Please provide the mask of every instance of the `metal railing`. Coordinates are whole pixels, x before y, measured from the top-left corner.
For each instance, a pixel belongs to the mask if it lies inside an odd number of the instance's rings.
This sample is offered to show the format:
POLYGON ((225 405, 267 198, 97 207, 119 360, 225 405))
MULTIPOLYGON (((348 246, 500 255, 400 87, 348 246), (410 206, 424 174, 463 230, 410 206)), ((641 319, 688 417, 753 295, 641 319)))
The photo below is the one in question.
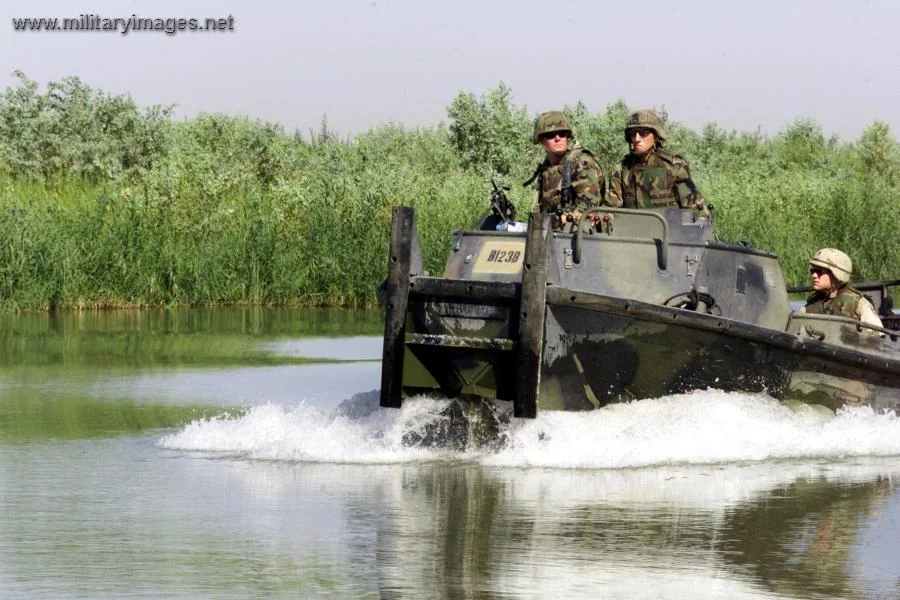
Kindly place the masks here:
POLYGON ((604 206, 592 207, 585 211, 575 223, 575 230, 573 252, 573 259, 576 264, 580 264, 582 259, 582 238, 584 229, 581 225, 589 215, 600 213, 631 214, 656 219, 661 225, 662 229, 661 246, 657 261, 661 270, 666 270, 668 263, 669 231, 668 223, 663 215, 652 211, 604 206))

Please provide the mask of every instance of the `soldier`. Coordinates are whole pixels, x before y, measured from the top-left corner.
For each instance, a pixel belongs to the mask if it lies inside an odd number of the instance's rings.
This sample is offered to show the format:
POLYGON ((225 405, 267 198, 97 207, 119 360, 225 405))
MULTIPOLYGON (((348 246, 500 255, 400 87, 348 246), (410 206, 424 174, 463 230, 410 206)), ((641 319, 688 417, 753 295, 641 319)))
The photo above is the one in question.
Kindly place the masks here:
MULTIPOLYGON (((552 213, 552 225, 557 231, 578 219, 587 208, 605 203, 606 182, 603 172, 592 153, 576 142, 567 117, 560 111, 543 112, 537 117, 534 127, 533 142, 544 147, 546 158, 537 168, 534 174, 524 185, 530 185, 534 180, 538 179, 538 205, 541 211, 552 213)), ((601 215, 591 215, 592 222, 604 219, 601 215)))
POLYGON ((631 149, 618 166, 611 177, 609 199, 609 205, 630 208, 656 208, 671 207, 694 208, 699 216, 708 217, 709 213, 704 200, 691 178, 688 163, 684 158, 663 148, 662 144, 666 137, 662 122, 656 113, 650 110, 641 110, 631 114, 625 122, 625 138, 631 149))
MULTIPOLYGON (((848 285, 852 271, 852 262, 848 255, 837 249, 825 248, 818 251, 809 262, 813 291, 801 312, 842 316, 858 320, 864 324, 882 327, 882 323, 870 301, 848 285)), ((876 333, 873 329, 869 333, 876 333)))

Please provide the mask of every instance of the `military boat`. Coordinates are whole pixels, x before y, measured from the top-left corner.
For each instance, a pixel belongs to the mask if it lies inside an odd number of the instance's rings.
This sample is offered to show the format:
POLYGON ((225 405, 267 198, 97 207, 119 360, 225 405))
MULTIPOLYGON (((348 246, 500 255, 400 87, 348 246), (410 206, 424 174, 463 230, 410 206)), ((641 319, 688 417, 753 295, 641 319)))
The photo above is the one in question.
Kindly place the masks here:
MULTIPOLYGON (((383 293, 385 323, 380 404, 394 408, 421 393, 458 398, 463 407, 511 402, 514 417, 533 418, 542 410, 588 411, 614 403, 711 388, 727 391, 765 392, 777 398, 838 408, 845 405, 865 405, 877 410, 900 410, 900 343, 896 329, 869 326, 849 318, 795 312, 776 254, 744 244, 718 240, 713 219, 697 218, 691 209, 646 210, 600 207, 585 213, 570 233, 551 230, 549 214, 532 213, 525 231, 498 231, 494 226, 454 232, 443 276, 431 277, 425 271, 413 208, 400 206, 393 213, 388 274, 383 293), (595 212, 614 214, 611 223, 590 230, 588 217, 595 212)), ((859 285, 891 326, 897 327, 888 291, 897 281, 859 285)))

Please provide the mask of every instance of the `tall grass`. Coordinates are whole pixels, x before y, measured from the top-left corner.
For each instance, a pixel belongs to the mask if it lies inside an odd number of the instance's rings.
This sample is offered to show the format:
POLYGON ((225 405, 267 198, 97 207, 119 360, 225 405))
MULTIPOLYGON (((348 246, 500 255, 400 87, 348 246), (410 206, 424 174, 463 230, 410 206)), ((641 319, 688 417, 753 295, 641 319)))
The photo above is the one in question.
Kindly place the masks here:
MULTIPOLYGON (((441 272, 452 230, 472 225, 486 210, 491 178, 512 186, 511 195, 523 214, 530 209, 535 195, 521 186, 542 156, 530 142, 531 114, 512 103, 510 91, 502 85, 483 96, 460 94, 448 107, 451 124, 412 130, 391 123, 348 139, 341 139, 325 127, 310 135, 287 134, 277 125, 222 115, 202 115, 186 121, 172 121, 164 106, 141 110, 126 98, 105 96, 72 78, 53 85, 44 95, 22 75, 20 84, 0 97, 0 308, 16 309, 215 304, 302 304, 355 306, 373 303, 375 287, 384 276, 391 211, 398 203, 416 206, 427 270, 441 272)), ((728 132, 710 123, 698 134, 670 120, 668 146, 689 158, 696 181, 717 210, 720 236, 778 252, 789 282, 805 283, 807 257, 819 247, 838 246, 853 256, 860 279, 900 277, 900 238, 894 231, 900 215, 900 154, 887 126, 876 121, 855 144, 825 138, 816 122, 800 119, 770 139, 753 132, 728 132)), ((621 127, 629 108, 620 101, 595 114, 581 103, 566 108, 582 143, 593 151, 608 175, 626 150, 621 127)))

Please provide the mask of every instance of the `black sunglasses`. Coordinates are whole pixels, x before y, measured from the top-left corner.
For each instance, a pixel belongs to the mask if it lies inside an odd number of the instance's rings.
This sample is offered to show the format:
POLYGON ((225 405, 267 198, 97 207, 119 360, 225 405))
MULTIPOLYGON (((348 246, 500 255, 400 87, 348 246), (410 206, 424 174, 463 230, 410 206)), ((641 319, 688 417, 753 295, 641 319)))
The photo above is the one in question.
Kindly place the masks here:
POLYGON ((632 128, 627 131, 627 136, 629 139, 634 137, 636 134, 643 138, 645 138, 654 133, 652 129, 644 127, 637 128, 632 128))
POLYGON ((539 138, 542 140, 550 140, 554 139, 558 136, 564 138, 568 137, 568 131, 554 131, 556 132, 551 132, 540 134, 539 138))
POLYGON ((810 274, 812 275, 821 276, 826 275, 830 275, 830 271, 827 269, 822 268, 818 267, 812 267, 814 268, 810 268, 810 274))

